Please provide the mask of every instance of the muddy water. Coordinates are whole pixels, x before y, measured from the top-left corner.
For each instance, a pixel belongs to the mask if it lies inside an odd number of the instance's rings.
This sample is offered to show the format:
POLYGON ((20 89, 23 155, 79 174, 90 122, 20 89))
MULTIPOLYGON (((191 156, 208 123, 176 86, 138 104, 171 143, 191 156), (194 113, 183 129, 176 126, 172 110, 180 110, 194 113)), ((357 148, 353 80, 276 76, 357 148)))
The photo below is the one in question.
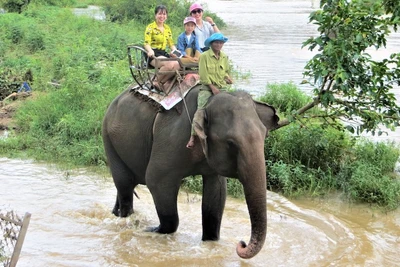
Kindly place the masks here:
POLYGON ((221 240, 217 242, 201 242, 201 196, 188 194, 181 192, 179 196, 179 212, 181 220, 178 232, 172 235, 162 235, 144 232, 145 227, 157 225, 158 220, 151 196, 145 186, 137 189, 140 199, 135 199, 135 214, 128 218, 116 218, 111 213, 116 191, 110 179, 92 175, 85 170, 69 173, 50 166, 29 161, 0 158, 0 207, 4 209, 12 209, 22 214, 27 211, 33 214, 18 266, 184 266, 349 266, 398 266, 398 253, 400 249, 400 211, 384 214, 362 206, 343 204, 339 201, 290 201, 272 192, 268 192, 268 229, 267 240, 263 249, 255 258, 248 260, 239 259, 235 251, 236 242, 243 239, 247 242, 250 234, 250 227, 247 210, 244 200, 228 198, 221 229, 221 240))
MULTIPOLYGON (((33 214, 18 266, 224 266, 399 266, 398 255, 400 248, 400 210, 385 214, 365 206, 343 204, 339 200, 319 201, 292 201, 268 191, 268 229, 267 240, 263 249, 254 259, 240 260, 235 251, 236 243, 242 239, 247 242, 250 235, 250 228, 247 210, 244 200, 228 199, 222 223, 221 240, 217 242, 201 242, 201 196, 180 193, 179 200, 180 226, 177 233, 169 236, 143 232, 146 227, 158 225, 158 220, 152 199, 146 187, 138 187, 139 200, 135 199, 135 214, 126 219, 116 218, 111 214, 116 192, 110 178, 91 174, 85 169, 70 173, 55 169, 54 167, 29 161, 0 158, 0 208, 13 209, 22 214, 27 211, 33 214)), ((314 34, 314 27, 307 24, 309 12, 313 9, 313 1, 271 1, 251 0, 209 1, 209 8, 220 15, 230 26, 225 33, 231 39, 224 47, 236 65, 252 72, 252 77, 241 85, 254 94, 261 93, 266 83, 292 81, 298 84, 302 78, 301 73, 305 63, 310 57, 310 52, 301 49, 301 42, 310 35, 314 34)), ((398 44, 400 39, 394 35, 392 41, 398 44)), ((306 92, 310 88, 302 87, 306 92)))

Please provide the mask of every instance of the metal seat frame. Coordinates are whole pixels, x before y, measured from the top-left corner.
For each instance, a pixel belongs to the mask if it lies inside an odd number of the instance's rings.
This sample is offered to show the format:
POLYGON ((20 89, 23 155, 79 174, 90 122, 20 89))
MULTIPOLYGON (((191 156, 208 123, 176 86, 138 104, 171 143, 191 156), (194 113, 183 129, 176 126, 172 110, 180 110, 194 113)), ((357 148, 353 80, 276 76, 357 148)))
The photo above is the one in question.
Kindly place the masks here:
MULTIPOLYGON (((147 52, 142 46, 134 45, 128 45, 128 54, 129 66, 131 74, 135 81, 140 87, 140 88, 150 90, 151 88, 155 88, 153 84, 157 75, 168 74, 175 74, 174 80, 171 84, 171 87, 177 78, 177 74, 184 78, 185 75, 191 73, 198 73, 198 64, 185 64, 178 58, 155 58, 155 68, 150 64, 150 60, 145 56, 147 52), (158 67, 162 61, 177 61, 180 66, 180 70, 168 71, 161 71, 158 67)), ((165 91, 169 92, 170 88, 165 91)))

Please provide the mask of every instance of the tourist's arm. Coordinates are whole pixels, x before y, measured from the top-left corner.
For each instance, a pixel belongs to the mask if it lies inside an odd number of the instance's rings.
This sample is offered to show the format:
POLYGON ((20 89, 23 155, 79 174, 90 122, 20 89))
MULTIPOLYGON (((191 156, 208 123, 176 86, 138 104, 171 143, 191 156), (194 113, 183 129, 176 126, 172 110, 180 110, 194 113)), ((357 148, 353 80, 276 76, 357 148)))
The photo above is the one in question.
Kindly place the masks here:
POLYGON ((220 32, 219 28, 218 27, 215 23, 211 17, 206 17, 205 20, 210 23, 210 24, 212 28, 213 33, 220 32))
POLYGON ((202 53, 202 51, 200 47, 198 39, 196 35, 192 35, 194 36, 194 39, 195 49, 201 53, 202 53))
POLYGON ((179 50, 182 54, 183 57, 187 56, 186 55, 185 49, 184 46, 184 40, 185 42, 184 38, 185 38, 184 34, 180 34, 178 38, 177 45, 177 50, 179 50))

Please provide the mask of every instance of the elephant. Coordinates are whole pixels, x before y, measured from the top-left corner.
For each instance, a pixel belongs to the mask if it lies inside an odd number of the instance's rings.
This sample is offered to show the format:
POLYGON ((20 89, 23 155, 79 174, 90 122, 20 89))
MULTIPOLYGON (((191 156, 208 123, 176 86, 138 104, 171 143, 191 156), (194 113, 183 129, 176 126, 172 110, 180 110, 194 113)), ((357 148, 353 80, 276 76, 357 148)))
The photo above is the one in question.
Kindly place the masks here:
POLYGON ((202 85, 196 85, 189 91, 184 100, 177 104, 176 109, 160 112, 146 101, 137 97, 132 90, 127 89, 114 99, 106 112, 103 122, 102 136, 107 160, 117 191, 117 196, 113 214, 122 217, 127 217, 133 213, 133 197, 135 187, 139 184, 147 186, 153 198, 160 224, 151 231, 165 234, 175 232, 179 224, 177 205, 177 197, 183 178, 193 175, 202 175, 203 182, 202 197, 202 241, 219 240, 221 223, 226 197, 227 177, 239 179, 243 186, 251 222, 251 237, 248 245, 243 241, 238 242, 236 250, 238 255, 243 258, 251 258, 259 252, 265 243, 267 227, 266 208, 266 171, 264 151, 264 142, 269 131, 278 128, 279 119, 274 108, 267 104, 255 101, 246 91, 222 92, 210 98, 203 112, 199 113, 203 123, 198 123, 195 128, 197 135, 193 149, 186 148, 186 144, 191 134, 191 121, 197 108, 197 95, 202 85))

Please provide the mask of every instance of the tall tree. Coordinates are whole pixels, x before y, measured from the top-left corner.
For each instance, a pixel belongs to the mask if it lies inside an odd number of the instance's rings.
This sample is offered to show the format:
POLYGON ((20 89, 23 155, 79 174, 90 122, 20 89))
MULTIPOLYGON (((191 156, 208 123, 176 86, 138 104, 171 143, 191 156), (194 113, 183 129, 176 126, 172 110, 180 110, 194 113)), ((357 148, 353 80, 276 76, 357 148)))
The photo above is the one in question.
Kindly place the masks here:
POLYGON ((399 104, 393 92, 393 86, 400 85, 400 53, 391 54, 389 58, 378 61, 374 59, 365 51, 370 48, 380 49, 385 47, 387 38, 391 32, 396 31, 400 18, 400 0, 320 0, 320 10, 311 13, 310 22, 318 25, 319 36, 309 38, 303 43, 303 47, 307 47, 312 51, 317 51, 314 57, 307 63, 303 74, 307 78, 306 82, 313 86, 314 101, 294 113, 291 117, 281 121, 280 126, 288 125, 291 120, 304 117, 306 111, 315 106, 322 106, 322 111, 317 117, 323 118, 326 123, 332 124, 343 119, 354 122, 345 127, 350 131, 358 134, 365 131, 380 135, 382 124, 392 130, 399 125, 400 115, 399 104))

